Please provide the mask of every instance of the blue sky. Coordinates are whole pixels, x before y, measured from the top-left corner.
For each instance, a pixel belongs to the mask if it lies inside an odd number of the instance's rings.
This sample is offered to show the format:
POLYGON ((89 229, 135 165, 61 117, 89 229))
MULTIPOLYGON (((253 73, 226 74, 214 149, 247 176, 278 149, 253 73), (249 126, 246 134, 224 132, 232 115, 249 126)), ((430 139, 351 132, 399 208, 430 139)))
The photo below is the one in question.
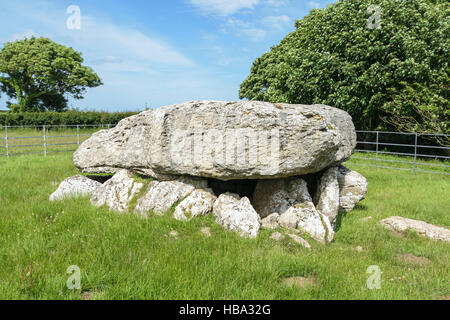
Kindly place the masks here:
MULTIPOLYGON (((142 110, 145 106, 154 107, 193 100, 238 100, 239 85, 248 75, 253 61, 279 42, 285 35, 294 30, 294 22, 309 13, 311 9, 325 7, 332 0, 230 0, 120 1, 116 0, 100 1, 76 0, 67 1, 55 0, 20 0, 16 1, 0 0, 0 48, 6 42, 32 36, 44 36, 82 52, 86 64, 92 67, 99 75, 105 84, 101 87, 89 89, 83 100, 70 100, 70 106, 84 110, 123 111, 142 110), (71 4, 81 8, 81 29, 67 29, 66 22, 70 15, 66 11, 71 4)), ((4 108, 6 99, 0 99, 0 108, 4 108)))

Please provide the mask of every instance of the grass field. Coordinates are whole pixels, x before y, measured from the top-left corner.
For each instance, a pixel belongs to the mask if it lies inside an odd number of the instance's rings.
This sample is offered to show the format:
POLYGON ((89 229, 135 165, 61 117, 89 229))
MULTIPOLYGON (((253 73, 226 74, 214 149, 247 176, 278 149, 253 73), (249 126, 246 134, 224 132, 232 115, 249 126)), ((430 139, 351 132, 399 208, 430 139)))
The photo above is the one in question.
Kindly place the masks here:
POLYGON ((441 299, 450 297, 450 244, 422 238, 410 232, 404 235, 392 233, 379 226, 378 222, 385 217, 395 215, 424 220, 435 225, 450 226, 450 176, 427 174, 412 175, 411 172, 356 166, 349 166, 367 176, 369 187, 367 198, 353 211, 342 217, 342 223, 332 244, 323 245, 310 241, 313 247, 310 251, 286 239, 279 242, 270 239, 271 231, 263 230, 257 239, 244 239, 216 224, 212 216, 196 219, 188 223, 176 221, 169 216, 144 218, 131 214, 119 214, 92 207, 87 198, 50 203, 48 197, 62 180, 78 173, 71 161, 71 153, 61 153, 47 156, 35 155, 0 158, 0 299, 441 299), (367 267, 377 265, 382 270, 380 290, 370 290, 366 287, 367 267), (67 267, 77 265, 81 271, 81 290, 70 290, 66 288, 67 267), (301 288, 287 286, 282 283, 285 278, 296 276, 309 277, 315 275, 317 285, 301 288), (400 254, 411 254, 429 259, 431 263, 420 265, 398 259, 400 254), (199 231, 204 227, 210 227, 212 236, 208 238, 199 231), (168 235, 173 230, 178 231, 178 238, 168 235), (363 251, 355 250, 359 245, 363 251))

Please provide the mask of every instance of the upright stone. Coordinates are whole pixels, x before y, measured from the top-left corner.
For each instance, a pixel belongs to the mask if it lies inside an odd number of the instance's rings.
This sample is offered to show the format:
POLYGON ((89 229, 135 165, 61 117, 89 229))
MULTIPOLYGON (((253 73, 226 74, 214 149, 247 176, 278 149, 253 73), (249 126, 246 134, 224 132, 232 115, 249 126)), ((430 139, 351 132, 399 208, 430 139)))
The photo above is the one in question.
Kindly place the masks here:
POLYGON ((49 200, 52 201, 62 200, 70 198, 74 198, 84 196, 89 196, 102 184, 98 182, 81 175, 76 175, 76 176, 65 179, 59 186, 55 192, 50 195, 49 200))
POLYGON ((339 197, 340 192, 338 180, 338 167, 331 167, 325 171, 320 179, 315 196, 314 202, 316 205, 316 209, 322 214, 328 217, 330 222, 333 227, 335 226, 339 210, 339 206, 340 202, 339 197))
POLYGON ((212 212, 213 206, 217 198, 214 194, 211 189, 196 189, 178 205, 175 209, 174 214, 174 218, 178 220, 185 221, 194 218, 198 216, 205 215, 212 212))
POLYGON ((307 188, 307 183, 302 179, 296 179, 291 181, 290 186, 291 194, 294 196, 295 202, 287 211, 280 216, 279 221, 280 225, 287 228, 296 228, 305 232, 318 241, 323 242, 331 242, 334 237, 334 233, 328 218, 317 211, 307 188))
POLYGON ((115 174, 112 178, 99 187, 92 193, 91 200, 92 204, 98 207, 106 204, 111 210, 121 212, 128 211, 131 200, 139 193, 143 186, 142 182, 136 182, 133 178, 133 174, 127 170, 121 170, 115 174))
POLYGON ((152 181, 148 186, 146 194, 139 199, 135 211, 140 214, 145 215, 149 213, 160 215, 167 213, 176 203, 182 200, 190 194, 197 187, 206 187, 208 183, 204 180, 200 180, 189 177, 181 177, 174 181, 162 181, 164 182, 152 181))
POLYGON ((341 210, 348 212, 352 210, 358 202, 364 199, 367 193, 368 187, 367 179, 357 172, 353 171, 349 169, 344 166, 339 166, 338 171, 338 181, 340 190, 339 195, 339 206, 341 210))
POLYGON ((217 222, 227 229, 235 231, 242 236, 251 237, 256 237, 260 228, 260 218, 256 211, 253 208, 248 198, 244 196, 241 200, 237 194, 224 193, 226 194, 221 194, 214 204, 213 211, 217 222))

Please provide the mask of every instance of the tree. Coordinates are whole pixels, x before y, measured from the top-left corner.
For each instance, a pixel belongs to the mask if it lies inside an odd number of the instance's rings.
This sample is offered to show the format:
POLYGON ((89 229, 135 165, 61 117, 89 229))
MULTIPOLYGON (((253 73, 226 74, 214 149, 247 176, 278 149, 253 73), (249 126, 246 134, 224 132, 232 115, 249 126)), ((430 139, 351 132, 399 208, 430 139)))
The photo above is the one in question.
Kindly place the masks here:
POLYGON ((89 67, 81 65, 84 61, 81 54, 73 49, 56 43, 46 38, 33 38, 6 43, 0 53, 0 91, 4 92, 9 98, 17 100, 17 104, 9 104, 10 109, 14 112, 39 111, 64 111, 67 107, 66 95, 70 95, 77 99, 82 99, 87 88, 100 86, 102 82, 98 75, 89 67))
POLYGON ((313 10, 304 19, 296 21, 296 30, 289 34, 269 52, 254 61, 250 75, 240 86, 240 98, 276 102, 299 103, 321 103, 330 105, 349 111, 358 129, 380 129, 393 126, 401 130, 417 130, 450 133, 449 112, 450 8, 448 1, 414 0, 341 0, 322 9, 313 10), (372 14, 368 8, 371 4, 379 6, 381 13, 380 28, 369 28, 366 23, 372 14))

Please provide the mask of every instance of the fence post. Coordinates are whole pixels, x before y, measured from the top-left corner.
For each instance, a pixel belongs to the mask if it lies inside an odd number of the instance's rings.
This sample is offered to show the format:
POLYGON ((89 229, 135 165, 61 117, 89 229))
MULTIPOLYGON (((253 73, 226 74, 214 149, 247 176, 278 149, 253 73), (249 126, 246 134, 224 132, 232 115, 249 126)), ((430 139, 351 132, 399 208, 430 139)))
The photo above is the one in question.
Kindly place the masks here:
POLYGON ((376 167, 378 170, 378 159, 379 143, 379 133, 380 132, 376 131, 376 167))
POLYGON ((6 156, 9 157, 9 150, 8 135, 8 126, 5 126, 5 142, 6 152, 6 156))
POLYGON ((43 132, 44 146, 44 156, 47 156, 47 148, 46 133, 46 127, 44 124, 43 128, 43 132))
POLYGON ((414 175, 416 175, 416 171, 417 163, 416 158, 417 160, 417 151, 418 139, 418 135, 419 134, 415 133, 415 139, 414 156, 414 175))
POLYGON ((80 140, 79 129, 79 125, 77 125, 77 145, 80 145, 80 140))

